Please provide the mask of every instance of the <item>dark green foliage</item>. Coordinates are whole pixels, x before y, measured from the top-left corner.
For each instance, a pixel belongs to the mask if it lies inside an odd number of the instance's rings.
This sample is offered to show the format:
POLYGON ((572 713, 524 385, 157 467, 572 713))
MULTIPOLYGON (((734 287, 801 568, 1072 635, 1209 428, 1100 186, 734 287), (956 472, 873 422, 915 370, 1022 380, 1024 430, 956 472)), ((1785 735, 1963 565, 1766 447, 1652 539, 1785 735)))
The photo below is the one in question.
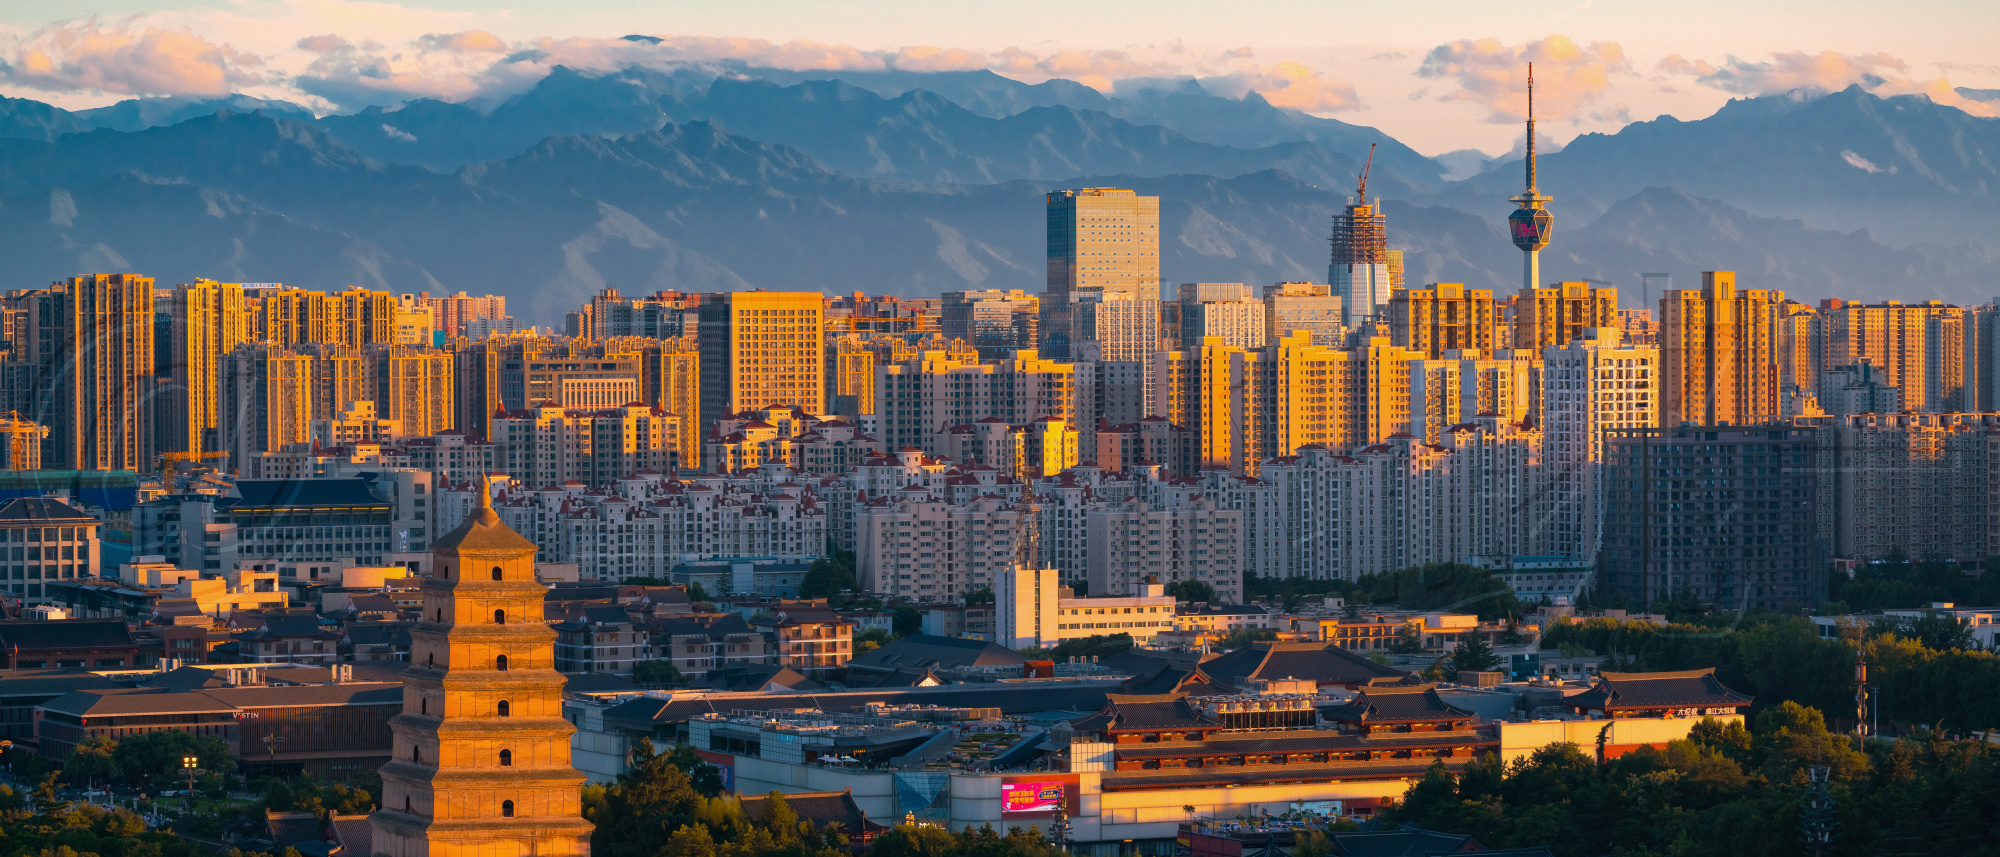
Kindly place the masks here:
POLYGON ((908 605, 898 605, 893 609, 892 628, 895 634, 899 636, 908 636, 920 633, 922 625, 922 615, 915 607, 908 605))
POLYGON ((1910 639, 1878 634, 1865 640, 1825 639, 1808 619, 1764 614, 1746 617, 1710 616, 1698 624, 1656 625, 1599 618, 1556 622, 1545 629, 1541 644, 1545 651, 1576 645, 1599 655, 1619 654, 1620 669, 1648 671, 1716 667, 1719 679, 1727 686, 1758 698, 1759 708, 1789 700, 1822 711, 1837 731, 1852 730, 1855 710, 1852 676, 1857 646, 1865 651, 1882 731, 1896 733, 1933 725, 1960 731, 1991 728, 2000 722, 2000 655, 1982 651, 1937 651, 1910 639))
POLYGON ((649 660, 636 662, 634 666, 632 679, 635 684, 648 687, 674 685, 683 682, 683 676, 670 660, 649 660))
POLYGON ((1452 664, 1455 671, 1482 671, 1489 670, 1499 664, 1500 660, 1490 645, 1486 643, 1482 635, 1472 634, 1452 653, 1452 664))
POLYGON ((815 561, 800 584, 799 595, 803 598, 833 598, 857 589, 856 558, 854 552, 835 549, 829 544, 829 553, 815 561))
POLYGON ((140 817, 127 810, 64 802, 54 795, 54 777, 38 788, 32 802, 10 787, 0 786, 0 855, 7 857, 197 857, 205 857, 213 852, 208 847, 166 832, 147 832, 140 817))
POLYGON ((1202 581, 1189 579, 1170 583, 1164 587, 1165 594, 1173 597, 1182 603, 1212 603, 1215 599, 1215 591, 1212 585, 1202 581))
POLYGON ((994 604, 995 595, 989 587, 978 587, 963 593, 962 602, 967 605, 994 604))
POLYGON ((1065 662, 1072 657, 1078 657, 1087 660, 1091 657, 1106 657, 1119 654, 1132 648, 1134 644, 1131 637, 1127 632, 1108 635, 1094 635, 1089 637, 1067 640, 1048 650, 1045 658, 1059 662, 1065 662))
POLYGON ((1252 642, 1265 641, 1272 641, 1277 639, 1277 630, 1267 628, 1241 628, 1229 632, 1221 637, 1217 644, 1216 648, 1220 650, 1233 650, 1249 646, 1252 642))
POLYGON ((1857 564, 1852 580, 1840 571, 1829 571, 1827 599, 1843 603, 1846 612, 1870 612, 1885 609, 1923 607, 1933 602, 1946 601, 1962 604, 2000 604, 2000 559, 1989 559, 1977 568, 1945 561, 1912 562, 1894 557, 1885 562, 1857 564))

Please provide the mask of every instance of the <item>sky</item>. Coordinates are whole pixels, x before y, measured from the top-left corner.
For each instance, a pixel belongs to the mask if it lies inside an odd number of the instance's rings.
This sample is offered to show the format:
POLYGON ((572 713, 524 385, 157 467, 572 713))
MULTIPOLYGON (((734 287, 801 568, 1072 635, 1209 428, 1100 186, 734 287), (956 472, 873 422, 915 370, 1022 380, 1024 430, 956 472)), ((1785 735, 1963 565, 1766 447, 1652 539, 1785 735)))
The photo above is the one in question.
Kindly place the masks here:
POLYGON ((558 64, 589 70, 719 59, 795 69, 989 70, 1030 83, 1061 76, 1113 93, 1160 79, 1198 78, 1209 90, 1238 97, 1253 90, 1275 104, 1382 129, 1428 155, 1471 148, 1497 155, 1519 147, 1527 62, 1535 62, 1538 129, 1558 143, 1668 114, 1688 121, 1709 115, 1731 98, 1859 84, 1880 94, 1922 94, 1980 115, 2000 117, 2000 101, 1962 95, 1960 88, 2000 90, 2000 3, 1951 0, 1773 2, 1596 0, 1528 3, 1452 0, 1357 3, 1344 0, 1010 0, 1004 3, 945 0, 479 0, 344 3, 337 0, 8 0, 0 5, 0 93, 81 109, 139 96, 248 94, 297 102, 324 114, 427 97, 490 103, 527 88, 558 64), (624 40, 628 33, 656 37, 658 43, 624 40))

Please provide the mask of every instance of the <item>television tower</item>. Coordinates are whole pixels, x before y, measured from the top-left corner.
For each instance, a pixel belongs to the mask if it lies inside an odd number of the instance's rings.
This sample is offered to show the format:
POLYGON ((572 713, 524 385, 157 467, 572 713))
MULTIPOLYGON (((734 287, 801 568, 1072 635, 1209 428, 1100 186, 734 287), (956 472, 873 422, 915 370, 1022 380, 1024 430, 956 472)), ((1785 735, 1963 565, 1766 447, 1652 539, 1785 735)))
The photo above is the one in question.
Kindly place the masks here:
POLYGON ((1524 252, 1524 288, 1531 289, 1540 286, 1539 251, 1548 245, 1552 232, 1553 215, 1543 205, 1552 199, 1539 194, 1537 184, 1537 167, 1535 149, 1535 126, 1533 114, 1533 87, 1532 62, 1528 68, 1528 107, 1526 125, 1527 134, 1525 168, 1526 187, 1523 194, 1509 199, 1518 206, 1508 219, 1510 236, 1513 243, 1524 252))

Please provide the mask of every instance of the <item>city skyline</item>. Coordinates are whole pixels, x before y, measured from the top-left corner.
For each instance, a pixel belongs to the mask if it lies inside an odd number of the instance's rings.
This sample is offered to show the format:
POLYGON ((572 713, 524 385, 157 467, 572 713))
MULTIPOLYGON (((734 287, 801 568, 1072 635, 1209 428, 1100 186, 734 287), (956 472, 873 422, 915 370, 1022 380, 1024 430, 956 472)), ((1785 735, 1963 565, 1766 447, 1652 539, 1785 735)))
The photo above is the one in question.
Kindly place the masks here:
POLYGON ((846 71, 988 69, 1029 83, 1066 77, 1109 93, 1191 78, 1231 98, 1255 91, 1277 105, 1378 127, 1432 156, 1470 147, 1494 156, 1521 148, 1503 127, 1521 116, 1511 101, 1524 84, 1511 68, 1531 60, 1543 64, 1544 130, 1554 143, 1667 114, 1687 121, 1709 115, 1729 98, 1858 85, 1883 95, 1920 93, 1986 117, 2000 109, 1980 91, 2000 87, 2000 69, 1974 34, 2000 27, 2000 12, 1978 3, 1933 2, 1927 14, 1849 3, 1838 13, 1777 3, 1648 9, 1584 2, 1529 17, 1489 4, 1446 2, 1431 16, 1363 4, 1262 3, 1219 21, 1181 8, 1137 10, 1119 1, 1082 10, 1038 2, 1000 14, 965 5, 946 10, 883 0, 864 4, 678 4, 669 11, 634 3, 599 4, 582 11, 531 1, 498 9, 462 2, 352 3, 288 1, 155 3, 106 0, 88 7, 34 0, 0 14, 0 93, 81 109, 135 96, 248 94, 301 102, 321 113, 422 98, 493 100, 521 91, 558 64, 590 71, 685 61, 734 61, 780 68, 846 71), (1943 34, 1926 24, 1940 15, 1960 22, 1943 34), (1330 33, 1323 41, 1301 41, 1300 32, 1330 33))

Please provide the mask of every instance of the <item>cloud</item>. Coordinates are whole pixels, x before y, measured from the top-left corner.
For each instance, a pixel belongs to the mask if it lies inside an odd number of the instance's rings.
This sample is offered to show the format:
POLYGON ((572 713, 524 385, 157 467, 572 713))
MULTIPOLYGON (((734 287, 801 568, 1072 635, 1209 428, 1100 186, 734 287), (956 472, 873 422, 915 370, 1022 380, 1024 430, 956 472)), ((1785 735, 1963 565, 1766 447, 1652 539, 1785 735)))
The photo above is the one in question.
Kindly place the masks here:
POLYGON ((1815 93, 1836 91, 1857 85, 1879 96, 1921 95, 1940 105, 1952 106, 1977 116, 2000 117, 2000 103, 1988 102, 1951 85, 1947 79, 1917 80, 1906 75, 1908 63, 1888 53, 1850 54, 1828 51, 1812 54, 1801 51, 1773 53, 1767 62, 1750 62, 1731 55, 1719 66, 1700 59, 1691 60, 1675 54, 1662 59, 1654 68, 1666 74, 1693 78, 1698 83, 1738 95, 1758 96, 1788 93, 1815 93))
POLYGON ((1886 83, 1885 74, 1907 71, 1903 61, 1886 53, 1851 55, 1826 50, 1816 54, 1794 51, 1773 54, 1768 62, 1748 62, 1731 55, 1719 68, 1704 61, 1689 62, 1674 55, 1662 61, 1661 69, 1681 74, 1694 73, 1700 83, 1735 94, 1761 95, 1802 89, 1824 91, 1836 91, 1857 83, 1870 88, 1886 83), (1666 64, 1677 60, 1671 67, 1666 64))
POLYGON ((0 64, 0 78, 22 86, 53 92, 89 91, 131 95, 225 95, 237 88, 262 83, 263 75, 249 70, 263 65, 261 57, 208 41, 186 29, 166 29, 139 25, 135 19, 108 26, 93 18, 78 18, 45 27, 12 44, 0 64))
POLYGON ((444 34, 427 34, 416 40, 419 46, 428 51, 444 51, 478 53, 505 53, 509 51, 508 46, 490 32, 483 30, 469 30, 463 32, 444 34))
POLYGON ((1281 62, 1266 68, 1248 70, 1200 79, 1203 87, 1213 93, 1239 98, 1252 91, 1257 92, 1273 105, 1316 113, 1359 109, 1361 101, 1352 84, 1342 80, 1326 77, 1296 62, 1281 62))
POLYGON ((1451 81, 1457 89, 1441 97, 1445 100, 1474 102, 1486 111, 1489 122, 1513 123, 1526 117, 1526 65, 1533 62, 1536 74, 1536 110, 1538 118, 1579 120, 1591 117, 1588 108, 1606 92, 1615 76, 1631 73, 1631 66, 1616 42, 1596 42, 1582 47, 1563 35, 1551 35, 1543 39, 1512 47, 1493 39, 1461 40, 1436 46, 1426 54, 1417 72, 1418 77, 1451 81))
POLYGON ((345 49, 353 46, 346 39, 336 34, 324 34, 301 38, 295 43, 298 49, 314 53, 321 53, 345 49))
POLYGON ((404 142, 416 142, 417 136, 384 122, 381 127, 386 136, 392 139, 404 142))

